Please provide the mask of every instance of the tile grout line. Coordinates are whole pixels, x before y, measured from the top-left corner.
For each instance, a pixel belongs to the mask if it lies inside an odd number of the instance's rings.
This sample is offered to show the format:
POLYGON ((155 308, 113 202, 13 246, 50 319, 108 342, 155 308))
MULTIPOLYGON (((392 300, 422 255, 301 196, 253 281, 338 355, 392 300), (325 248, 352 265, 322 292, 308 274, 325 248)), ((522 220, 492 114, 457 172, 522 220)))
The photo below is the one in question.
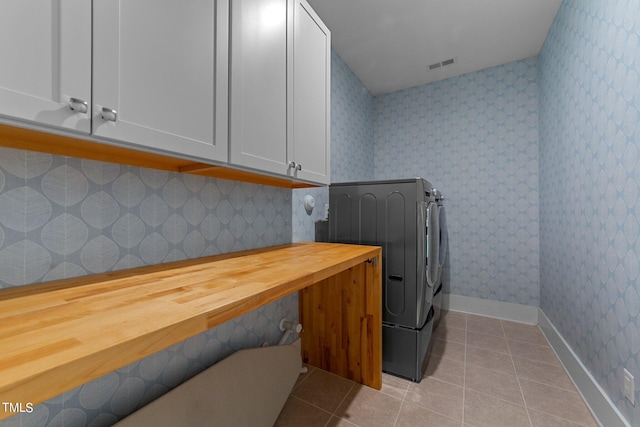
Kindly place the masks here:
POLYGON ((521 395, 523 403, 530 425, 533 426, 533 422, 532 422, 528 406, 524 394, 523 390, 515 363, 508 340, 504 331, 504 326, 501 320, 501 325, 509 353, 509 356, 514 370, 517 383, 520 390, 521 395))
POLYGON ((464 363, 463 376, 462 399, 462 426, 466 425, 465 424, 465 408, 466 386, 466 381, 467 359, 467 344, 468 322, 468 317, 469 316, 465 315, 465 331, 464 354, 464 363))
POLYGON ((343 403, 346 399, 355 386, 356 382, 350 381, 352 382, 351 386, 347 392, 337 406, 331 413, 331 416, 325 425, 325 427, 328 426, 331 421, 332 418, 335 417, 342 420, 342 418, 336 415, 337 410, 341 407, 343 403))
POLYGON ((291 395, 290 398, 293 398, 305 403, 306 404, 323 412, 330 415, 330 420, 333 415, 332 413, 321 407, 316 405, 315 404, 295 395, 291 395))
POLYGON ((406 387, 402 398, 400 407, 393 425, 393 427, 396 427, 401 412, 404 406, 411 384, 410 382, 406 387))
POLYGON ((396 427, 400 414, 404 405, 404 397, 403 400, 401 402, 400 407, 397 414, 395 419, 394 422, 393 426, 396 427))
MULTIPOLYGON (((342 420, 342 418, 336 415, 337 410, 338 410, 349 394, 354 387, 356 383, 350 380, 351 386, 337 406, 335 410, 329 411, 307 400, 293 394, 296 389, 300 387, 303 383, 307 381, 310 375, 314 372, 321 369, 314 367, 313 366, 313 370, 308 371, 305 375, 304 379, 294 386, 291 393, 291 396, 307 404, 328 414, 329 414, 329 418, 325 424, 324 427, 328 426, 334 416, 342 420)), ((308 369, 310 368, 310 365, 307 365, 308 369)), ((331 373, 330 373, 332 375, 336 375, 331 373)))
MULTIPOLYGON (((294 386, 291 392, 290 397, 292 397, 306 403, 307 404, 328 414, 329 414, 329 418, 323 427, 327 427, 334 415, 332 412, 325 410, 327 409, 322 408, 307 400, 295 395, 294 391, 307 381, 313 372, 320 368, 311 367, 310 365, 307 365, 307 372, 303 374, 305 375, 303 379, 294 386)), ((342 404, 342 400, 338 406, 338 409, 341 402, 342 404)))

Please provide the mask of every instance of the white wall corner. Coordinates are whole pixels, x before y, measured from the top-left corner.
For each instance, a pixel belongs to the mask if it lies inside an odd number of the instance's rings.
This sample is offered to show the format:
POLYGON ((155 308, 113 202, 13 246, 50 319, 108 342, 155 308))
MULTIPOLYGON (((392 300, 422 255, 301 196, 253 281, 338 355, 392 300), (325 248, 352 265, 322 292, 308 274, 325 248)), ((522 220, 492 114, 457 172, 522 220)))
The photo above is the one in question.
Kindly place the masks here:
POLYGON ((611 427, 630 427, 629 423, 602 388, 588 371, 575 353, 561 335, 542 310, 538 308, 538 326, 550 344, 555 353, 589 408, 595 417, 602 426, 611 427))

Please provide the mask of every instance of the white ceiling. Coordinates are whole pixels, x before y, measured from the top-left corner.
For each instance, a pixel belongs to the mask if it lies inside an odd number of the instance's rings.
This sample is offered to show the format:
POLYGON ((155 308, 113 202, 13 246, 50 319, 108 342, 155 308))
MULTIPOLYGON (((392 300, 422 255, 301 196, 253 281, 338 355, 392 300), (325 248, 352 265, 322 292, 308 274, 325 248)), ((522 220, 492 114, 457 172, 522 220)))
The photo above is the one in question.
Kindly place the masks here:
POLYGON ((374 95, 395 91, 538 55, 562 0, 307 0, 332 32, 332 46, 348 66, 374 95), (456 63, 428 72, 428 65, 455 57, 456 63))

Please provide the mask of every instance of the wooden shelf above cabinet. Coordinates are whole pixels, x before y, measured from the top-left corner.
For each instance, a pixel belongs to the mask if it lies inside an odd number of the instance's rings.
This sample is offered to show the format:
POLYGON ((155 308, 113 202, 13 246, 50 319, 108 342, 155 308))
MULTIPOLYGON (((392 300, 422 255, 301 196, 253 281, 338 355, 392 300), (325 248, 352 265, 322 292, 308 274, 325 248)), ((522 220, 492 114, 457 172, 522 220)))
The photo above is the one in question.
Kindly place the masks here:
MULTIPOLYGON (((81 277, 0 290, 0 395, 4 401, 37 404, 83 384, 284 296, 325 280, 381 255, 380 247, 323 243, 298 243, 81 277)), ((380 353, 381 328, 374 327, 374 343, 380 353)), ((381 364, 377 357, 375 384, 379 387, 381 364)), ((0 420, 13 414, 0 410, 0 420)), ((381 323, 381 313, 377 312, 376 319, 381 323)), ((369 305, 379 311, 378 304, 369 305)))
POLYGON ((317 187, 315 185, 290 179, 261 174, 225 166, 199 163, 180 158, 117 146, 85 139, 80 135, 73 137, 12 126, 0 123, 0 145, 5 147, 94 160, 181 173, 186 173, 218 178, 285 188, 302 188, 317 187))

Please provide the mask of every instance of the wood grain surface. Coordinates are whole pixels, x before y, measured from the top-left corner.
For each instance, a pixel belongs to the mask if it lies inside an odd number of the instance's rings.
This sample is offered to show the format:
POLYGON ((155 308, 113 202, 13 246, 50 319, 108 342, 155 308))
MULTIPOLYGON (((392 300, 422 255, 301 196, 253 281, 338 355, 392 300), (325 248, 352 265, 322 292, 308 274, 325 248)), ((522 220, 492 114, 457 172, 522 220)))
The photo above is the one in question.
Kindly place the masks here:
POLYGON ((188 173, 210 177, 240 181, 285 188, 301 188, 316 187, 319 185, 298 181, 292 178, 281 177, 239 169, 230 165, 222 164, 204 164, 166 154, 157 153, 104 143, 86 139, 80 134, 74 137, 0 124, 0 146, 12 148, 107 162, 184 173, 188 173))
POLYGON ((374 388, 380 389, 382 384, 382 350, 381 333, 382 329, 381 262, 370 262, 359 264, 301 290, 299 299, 300 311, 300 322, 305 327, 301 336, 303 361, 311 365, 374 388))
MULTIPOLYGON (((39 403, 268 303, 380 256, 381 250, 377 247, 322 243, 298 243, 62 280, 40 284, 0 290, 0 397, 6 402, 39 403)), ((0 411, 0 420, 13 414, 0 411)))

